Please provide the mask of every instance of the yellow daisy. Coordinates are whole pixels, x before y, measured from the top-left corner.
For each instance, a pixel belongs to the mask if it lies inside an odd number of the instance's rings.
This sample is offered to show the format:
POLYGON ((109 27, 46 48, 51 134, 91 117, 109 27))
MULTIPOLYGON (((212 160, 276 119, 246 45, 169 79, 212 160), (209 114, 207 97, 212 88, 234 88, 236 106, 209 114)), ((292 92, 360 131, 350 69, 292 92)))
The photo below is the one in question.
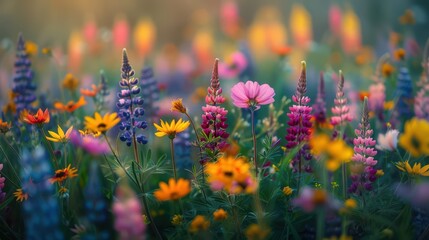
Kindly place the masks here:
POLYGON ((404 161, 406 162, 400 162, 396 163, 396 167, 400 170, 407 173, 411 175, 420 176, 429 176, 429 164, 422 167, 421 164, 422 163, 414 163, 414 164, 411 168, 411 166, 408 161, 404 161))
POLYGON ((13 193, 14 197, 15 195, 16 201, 22 202, 28 199, 28 193, 25 193, 22 188, 18 189, 13 193))
POLYGON ((48 180, 52 183, 59 182, 61 182, 67 179, 68 178, 73 178, 77 176, 78 176, 77 173, 78 170, 75 168, 71 168, 71 167, 70 163, 67 168, 56 170, 55 173, 54 177, 53 177, 48 180))
POLYGON ((405 128, 404 133, 400 135, 399 140, 399 145, 409 152, 413 157, 418 157, 422 155, 429 155, 429 138, 427 137, 429 134, 429 124, 426 120, 414 118, 405 123, 405 128))
POLYGON ((169 124, 168 122, 164 122, 161 118, 161 126, 155 123, 154 124, 158 132, 154 134, 158 137, 162 137, 168 135, 169 139, 174 139, 177 133, 179 133, 185 130, 189 127, 190 123, 189 121, 184 121, 180 118, 177 122, 174 120, 169 124))
POLYGON ((110 129, 116 125, 120 122, 120 118, 118 118, 117 113, 106 113, 103 117, 97 112, 95 112, 95 118, 94 118, 87 116, 85 118, 85 125, 86 129, 90 130, 93 132, 99 132, 103 134, 110 129))
POLYGON ((67 142, 73 129, 73 126, 72 126, 64 133, 63 129, 58 125, 58 132, 56 133, 52 131, 48 131, 48 133, 52 136, 50 137, 46 137, 47 140, 54 142, 67 142))

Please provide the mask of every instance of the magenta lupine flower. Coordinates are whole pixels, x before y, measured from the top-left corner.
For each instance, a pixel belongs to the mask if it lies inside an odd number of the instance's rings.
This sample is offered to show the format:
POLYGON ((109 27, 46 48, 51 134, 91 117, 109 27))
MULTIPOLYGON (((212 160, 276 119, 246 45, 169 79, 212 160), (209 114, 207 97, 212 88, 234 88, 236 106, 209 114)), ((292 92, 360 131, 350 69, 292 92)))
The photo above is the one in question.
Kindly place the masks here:
POLYGON ((365 96, 364 102, 361 121, 359 125, 359 129, 355 130, 356 137, 353 141, 354 145, 354 155, 351 160, 354 162, 354 166, 363 166, 363 168, 356 168, 351 174, 351 178, 353 182, 348 190, 352 193, 356 193, 360 195, 364 189, 368 191, 372 190, 372 184, 376 179, 376 169, 373 167, 378 163, 373 157, 378 153, 374 148, 376 141, 370 136, 374 133, 370 126, 369 119, 368 99, 365 96))
POLYGON ((120 186, 117 190, 116 196, 117 198, 113 204, 113 213, 115 217, 115 221, 114 226, 115 230, 119 233, 119 239, 123 240, 130 239, 146 239, 144 235, 145 233, 146 226, 143 221, 142 208, 139 201, 135 195, 130 189, 126 189, 120 186))
POLYGON ((292 96, 292 100, 296 103, 293 106, 289 107, 290 112, 286 115, 289 117, 289 121, 286 123, 290 126, 287 130, 287 134, 285 138, 288 142, 286 145, 286 149, 291 149, 297 146, 302 143, 305 143, 292 160, 291 164, 295 172, 304 170, 311 173, 311 167, 308 161, 311 160, 312 156, 310 153, 310 148, 308 144, 308 140, 310 135, 310 131, 312 124, 310 121, 311 117, 312 107, 308 106, 310 99, 309 97, 305 96, 306 90, 306 63, 303 61, 301 61, 302 67, 301 75, 299 79, 297 89, 295 95, 292 96), (306 160, 306 163, 303 162, 303 159, 306 160))
POLYGON ((351 122, 352 121, 352 117, 350 113, 350 109, 348 105, 347 104, 347 98, 343 95, 345 95, 343 90, 344 86, 344 77, 341 71, 340 72, 340 77, 337 88, 336 97, 334 100, 335 105, 331 110, 333 114, 331 118, 331 124, 335 126, 339 125, 339 126, 343 125, 347 122, 351 122))
POLYGON ((271 88, 268 84, 264 84, 260 85, 256 82, 248 81, 246 83, 240 82, 233 86, 231 90, 231 96, 233 103, 236 107, 243 108, 252 108, 257 111, 261 105, 266 105, 274 102, 274 98, 275 93, 273 88, 271 88))
POLYGON ((81 134, 76 131, 72 131, 70 135, 70 139, 71 143, 77 147, 78 147, 83 149, 89 153, 94 156, 97 156, 110 153, 110 149, 107 143, 101 139, 97 138, 94 137, 90 135, 86 135, 82 136, 81 134))
POLYGON ((417 84, 417 85, 420 89, 417 93, 415 99, 414 109, 415 115, 417 118, 429 120, 429 78, 428 80, 429 72, 429 64, 427 61, 424 66, 425 70, 425 74, 420 80, 417 84))
MULTIPOLYGON (((202 107, 203 112, 202 117, 202 122, 201 127, 207 137, 203 137, 200 139, 202 144, 204 148, 209 149, 215 153, 223 149, 228 145, 226 140, 229 136, 229 134, 226 130, 228 126, 226 122, 227 118, 226 116, 228 112, 225 108, 218 106, 226 101, 222 94, 222 89, 220 85, 218 74, 218 59, 216 59, 214 64, 210 85, 207 89, 208 93, 205 99, 207 105, 202 107), (208 142, 210 137, 215 138, 220 137, 216 140, 208 142)), ((205 160, 201 160, 201 164, 204 164, 205 160)))
MULTIPOLYGON (((2 177, 0 173, 0 204, 4 201, 6 193, 2 191, 4 190, 3 189, 5 185, 5 177, 2 177)), ((0 164, 0 172, 3 168, 3 164, 0 164)))
POLYGON ((316 123, 322 124, 326 122, 326 111, 325 92, 324 81, 323 72, 320 73, 320 78, 317 95, 316 101, 314 105, 313 106, 313 111, 314 109, 313 116, 315 117, 316 123))
POLYGON ((241 52, 238 51, 233 53, 230 57, 232 62, 226 63, 219 62, 219 75, 224 78, 234 78, 238 76, 245 70, 248 65, 248 62, 245 55, 241 52))

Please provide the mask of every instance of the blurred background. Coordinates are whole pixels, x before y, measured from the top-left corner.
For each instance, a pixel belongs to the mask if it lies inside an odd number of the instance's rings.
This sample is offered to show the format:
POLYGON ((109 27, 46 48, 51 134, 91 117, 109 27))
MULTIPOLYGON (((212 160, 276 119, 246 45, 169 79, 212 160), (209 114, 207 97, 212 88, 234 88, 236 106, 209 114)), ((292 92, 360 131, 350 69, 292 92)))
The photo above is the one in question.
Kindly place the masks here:
MULTIPOLYGON (((98 78, 99 69, 104 69, 108 77, 116 81, 119 76, 122 48, 127 48, 131 63, 138 72, 145 66, 152 66, 161 88, 170 94, 177 95, 199 94, 190 91, 206 85, 215 56, 221 60, 221 78, 243 80, 252 79, 264 82, 282 82, 297 78, 300 60, 306 60, 309 67, 309 76, 317 77, 319 71, 336 71, 343 68, 347 78, 355 79, 354 83, 365 85, 374 73, 380 57, 387 53, 391 53, 397 48, 404 48, 410 56, 418 56, 414 67, 419 67, 424 45, 427 38, 429 4, 428 0, 362 0, 358 1, 310 0, 293 1, 277 0, 258 1, 242 0, 210 0, 202 1, 192 0, 170 1, 164 0, 150 1, 128 0, 117 1, 87 0, 62 1, 52 0, 24 1, 0 0, 0 79, 2 96, 7 96, 7 89, 2 86, 10 87, 13 73, 13 61, 18 33, 22 32, 27 45, 27 50, 32 57, 37 82, 60 82, 67 73, 71 73, 79 79, 82 87, 88 86, 98 78)), ((49 90, 52 86, 42 83, 41 90, 49 90)), ((285 91, 293 91, 293 85, 285 91)), ((286 88, 279 84, 275 87, 286 88)))

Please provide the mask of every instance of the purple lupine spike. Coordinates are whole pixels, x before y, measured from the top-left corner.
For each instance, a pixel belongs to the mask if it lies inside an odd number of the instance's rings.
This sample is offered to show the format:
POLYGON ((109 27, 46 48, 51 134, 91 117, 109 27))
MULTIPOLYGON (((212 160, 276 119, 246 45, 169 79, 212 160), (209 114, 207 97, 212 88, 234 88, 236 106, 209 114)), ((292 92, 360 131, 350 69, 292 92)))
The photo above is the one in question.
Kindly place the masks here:
POLYGON ((208 138, 214 137, 219 139, 210 141, 205 137, 201 137, 201 143, 203 144, 203 148, 213 151, 214 155, 223 149, 228 146, 226 140, 229 136, 229 134, 226 130, 229 125, 226 123, 228 111, 225 108, 218 106, 226 100, 222 95, 222 89, 220 85, 218 74, 218 63, 219 59, 215 59, 215 61, 210 82, 210 86, 208 88, 208 93, 206 97, 206 106, 202 107, 203 112, 202 117, 202 121, 201 126, 203 131, 208 138))
POLYGON ((363 166, 363 168, 356 167, 354 171, 352 171, 351 178, 353 182, 349 188, 349 192, 354 193, 361 195, 364 190, 368 191, 372 191, 372 184, 376 179, 376 174, 377 170, 373 167, 378 163, 374 158, 377 153, 374 147, 376 145, 376 141, 371 137, 373 133, 369 121, 369 114, 368 101, 367 97, 365 97, 363 105, 362 117, 359 126, 359 128, 355 130, 356 137, 353 141, 354 145, 354 156, 351 158, 355 166, 363 166))
POLYGON ((326 111, 325 92, 324 79, 323 72, 320 72, 320 77, 318 89, 316 101, 313 107, 314 112, 313 115, 315 117, 316 123, 321 124, 325 123, 326 121, 326 111))
POLYGON ((31 68, 31 61, 29 58, 25 48, 25 42, 21 33, 20 33, 18 37, 17 49, 16 50, 15 70, 13 78, 14 84, 12 90, 15 95, 14 102, 16 105, 16 116, 18 117, 21 111, 25 109, 29 111, 34 111, 32 104, 36 99, 35 91, 36 89, 36 85, 33 80, 34 76, 34 72, 31 68))
POLYGON ((292 96, 292 100, 296 103, 293 106, 289 107, 290 112, 286 115, 289 117, 289 121, 286 123, 290 126, 287 130, 287 134, 285 138, 288 142, 286 145, 286 149, 291 149, 303 143, 305 143, 292 160, 291 164, 295 172, 304 170, 311 173, 311 168, 309 161, 313 157, 310 153, 310 148, 308 144, 308 140, 310 135, 310 131, 312 124, 310 120, 312 116, 311 115, 312 107, 308 106, 309 101, 310 103, 310 98, 304 95, 306 91, 306 65, 305 61, 301 61, 302 69, 300 78, 298 84, 296 93, 292 96), (307 162, 303 162, 304 159, 307 162))
POLYGON ((345 95, 343 90, 344 84, 344 76, 341 69, 339 73, 340 77, 337 88, 336 97, 334 101, 335 106, 331 109, 333 115, 331 118, 331 124, 335 126, 341 126, 346 124, 346 122, 350 122, 352 121, 352 117, 350 113, 349 114, 350 108, 347 104, 348 100, 347 99, 344 95, 345 95))
MULTIPOLYGON (((4 201, 6 193, 2 191, 4 190, 3 189, 5 185, 5 177, 2 177, 0 173, 0 204, 4 201)), ((1 172, 3 168, 3 164, 0 164, 0 172, 1 172)))
POLYGON ((131 147, 131 143, 136 141, 141 144, 147 144, 147 138, 142 134, 137 134, 137 129, 144 129, 147 127, 147 123, 142 118, 145 112, 142 106, 144 101, 140 95, 141 89, 138 84, 139 79, 134 77, 135 72, 134 71, 129 63, 126 49, 123 49, 123 56, 121 72, 121 79, 119 83, 120 87, 122 88, 117 95, 118 97, 118 101, 116 105, 118 108, 118 114, 121 118, 120 129, 122 132, 119 139, 131 147))

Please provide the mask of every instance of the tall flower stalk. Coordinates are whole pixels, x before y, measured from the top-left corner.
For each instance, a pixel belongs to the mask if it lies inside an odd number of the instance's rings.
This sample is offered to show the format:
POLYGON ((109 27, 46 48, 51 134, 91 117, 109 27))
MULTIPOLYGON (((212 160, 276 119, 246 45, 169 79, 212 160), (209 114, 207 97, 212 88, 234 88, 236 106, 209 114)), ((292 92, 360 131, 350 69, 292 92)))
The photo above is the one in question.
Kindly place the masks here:
POLYGON ((408 68, 404 67, 399 68, 399 72, 397 80, 397 86, 396 93, 397 101, 395 104, 395 110, 399 117, 406 120, 411 118, 413 115, 413 110, 411 107, 411 102, 413 98, 413 92, 412 81, 408 68))
POLYGON ((311 172, 312 170, 309 162, 313 156, 310 153, 310 148, 308 142, 310 135, 310 131, 312 124, 310 120, 311 118, 312 107, 308 106, 310 98, 305 95, 307 89, 306 74, 306 62, 302 60, 301 64, 302 66, 301 75, 298 82, 296 93, 291 97, 295 104, 289 108, 290 112, 286 115, 289 117, 287 133, 285 139, 289 142, 285 145, 287 149, 291 149, 301 145, 302 146, 292 160, 291 164, 293 168, 294 172, 298 172, 298 181, 297 188, 299 193, 302 171, 311 172))
POLYGON ((320 74, 317 96, 315 103, 313 106, 313 115, 317 124, 324 124, 326 121, 326 110, 325 91, 325 83, 323 73, 322 71, 320 74))
POLYGON ((146 122, 140 118, 144 115, 144 110, 142 107, 144 100, 139 95, 141 89, 138 85, 138 79, 133 77, 135 72, 134 71, 129 63, 126 49, 123 49, 123 55, 121 72, 122 72, 119 84, 122 89, 118 94, 118 98, 117 106, 119 109, 118 114, 121 118, 120 128, 122 132, 120 136, 120 140, 125 142, 129 146, 133 145, 134 153, 134 158, 137 163, 139 163, 139 159, 137 147, 137 143, 146 144, 148 139, 142 134, 137 134, 137 129, 144 129, 148 126, 146 122))
MULTIPOLYGON (((420 89, 417 93, 415 98, 414 111, 417 118, 424 119, 428 121, 429 121, 429 60, 427 56, 425 56, 426 57, 423 64, 424 70, 424 74, 422 75, 420 80, 417 84, 417 86, 421 88, 420 89)), ((429 45, 426 46, 429 47, 429 45)), ((427 55, 428 53, 425 54, 427 55)))
POLYGON ((145 67, 141 72, 140 83, 142 91, 142 96, 144 100, 143 105, 142 105, 145 110, 145 112, 149 119, 149 121, 153 121, 156 116, 157 116, 158 108, 155 104, 155 102, 159 100, 160 89, 159 88, 158 83, 154 76, 153 69, 150 67, 145 67))
MULTIPOLYGON (((226 122, 227 118, 226 116, 228 112, 225 108, 219 106, 224 103, 225 99, 222 95, 222 88, 220 87, 220 83, 218 75, 218 63, 219 59, 215 59, 215 62, 213 67, 212 76, 210 81, 210 85, 207 90, 207 95, 205 98, 206 106, 201 107, 203 111, 201 127, 205 135, 200 138, 201 144, 203 148, 206 152, 210 152, 212 157, 215 158, 219 152, 223 149, 228 146, 226 140, 229 136, 229 134, 226 130, 228 126, 226 122)), ((207 159, 201 159, 200 162, 203 166, 206 163, 207 159)))
POLYGON ((353 182, 349 188, 349 192, 357 194, 362 195, 364 191, 372 191, 372 184, 376 179, 376 171, 374 168, 378 161, 373 158, 377 153, 374 147, 376 145, 376 141, 371 137, 373 133, 369 122, 369 118, 368 99, 365 97, 363 105, 362 117, 359 126, 359 128, 355 130, 356 137, 353 141, 354 145, 354 155, 352 158, 353 164, 352 169, 352 173, 351 178, 353 182))
POLYGON ((31 61, 26 51, 25 42, 23 38, 21 32, 18 37, 17 49, 16 49, 15 72, 13 78, 14 85, 12 89, 14 96, 14 102, 16 106, 16 117, 19 117, 20 112, 25 109, 31 112, 34 111, 32 104, 36 99, 35 90, 36 92, 36 85, 33 80, 34 76, 34 72, 31 68, 31 61))

